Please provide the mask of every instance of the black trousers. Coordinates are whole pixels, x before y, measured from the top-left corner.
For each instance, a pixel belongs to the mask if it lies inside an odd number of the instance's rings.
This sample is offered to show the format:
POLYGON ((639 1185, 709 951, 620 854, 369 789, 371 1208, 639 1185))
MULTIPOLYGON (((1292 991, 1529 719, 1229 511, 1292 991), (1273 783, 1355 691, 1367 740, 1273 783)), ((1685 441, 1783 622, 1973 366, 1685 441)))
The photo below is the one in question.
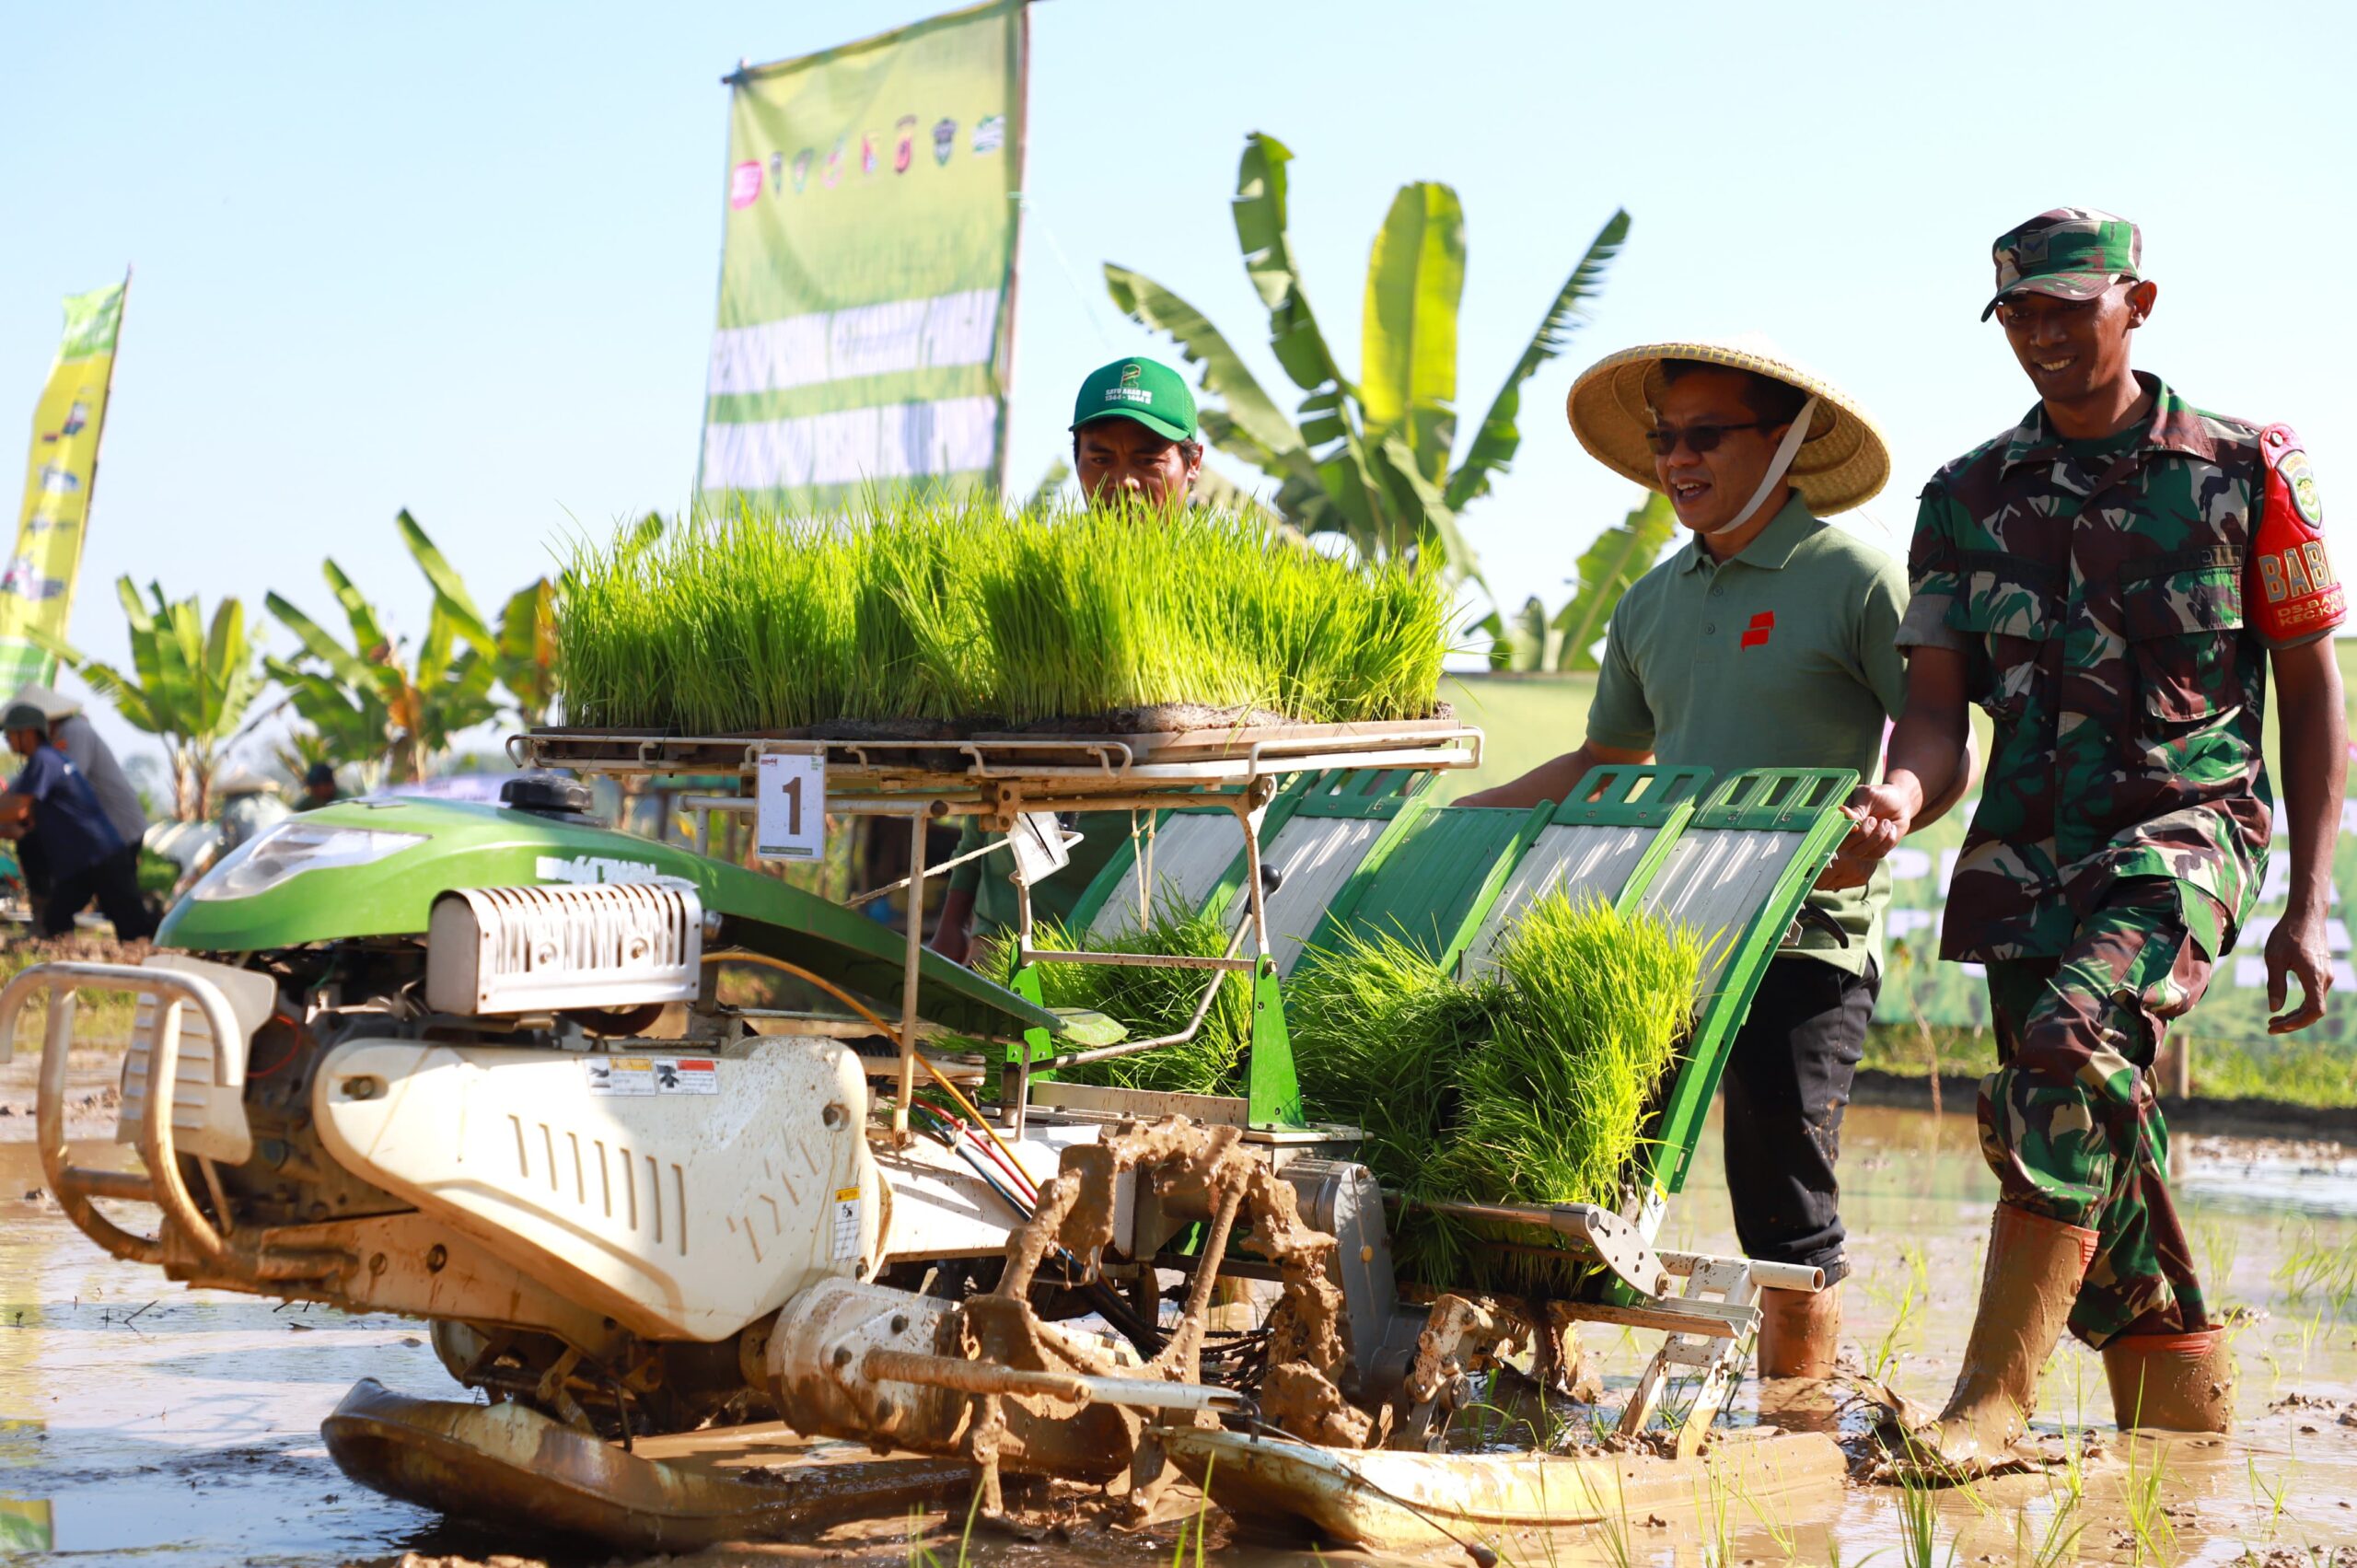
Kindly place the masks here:
POLYGON ((1848 1273, 1836 1171, 1840 1127, 1879 988, 1879 974, 1853 975, 1814 958, 1787 954, 1771 961, 1733 1044, 1723 1083, 1725 1174, 1738 1237, 1745 1254, 1758 1260, 1822 1268, 1829 1286, 1848 1273))
POLYGON ((142 895, 137 884, 137 847, 126 846, 115 854, 72 874, 52 876, 37 919, 37 929, 45 936, 65 935, 75 930, 75 918, 95 898, 102 913, 114 924, 118 938, 127 942, 151 937, 161 922, 142 895))

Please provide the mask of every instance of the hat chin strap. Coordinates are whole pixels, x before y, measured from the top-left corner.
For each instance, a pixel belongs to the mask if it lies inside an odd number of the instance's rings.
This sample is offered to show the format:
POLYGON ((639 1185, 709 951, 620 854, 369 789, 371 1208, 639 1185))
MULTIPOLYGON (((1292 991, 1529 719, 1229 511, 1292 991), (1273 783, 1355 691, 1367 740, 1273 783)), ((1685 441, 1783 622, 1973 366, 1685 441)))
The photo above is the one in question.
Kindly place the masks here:
POLYGON ((1793 420, 1785 436, 1781 441, 1762 479, 1747 503, 1734 519, 1719 528, 1707 530, 1709 537, 1716 538, 1738 529, 1747 524, 1786 474, 1806 439, 1818 401, 1817 396, 1811 394, 1793 420))

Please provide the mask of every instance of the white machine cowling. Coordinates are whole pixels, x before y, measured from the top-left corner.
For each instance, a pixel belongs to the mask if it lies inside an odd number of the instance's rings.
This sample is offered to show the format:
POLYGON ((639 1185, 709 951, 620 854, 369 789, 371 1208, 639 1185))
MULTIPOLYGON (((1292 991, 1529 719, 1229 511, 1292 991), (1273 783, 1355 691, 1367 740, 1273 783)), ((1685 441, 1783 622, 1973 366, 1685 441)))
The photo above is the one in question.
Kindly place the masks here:
POLYGON ((692 1000, 697 993, 704 912, 691 887, 642 883, 461 889, 445 892, 436 899, 429 921, 426 990, 427 1003, 438 1012, 468 1016, 517 1015, 583 1007, 608 1008, 692 1000))

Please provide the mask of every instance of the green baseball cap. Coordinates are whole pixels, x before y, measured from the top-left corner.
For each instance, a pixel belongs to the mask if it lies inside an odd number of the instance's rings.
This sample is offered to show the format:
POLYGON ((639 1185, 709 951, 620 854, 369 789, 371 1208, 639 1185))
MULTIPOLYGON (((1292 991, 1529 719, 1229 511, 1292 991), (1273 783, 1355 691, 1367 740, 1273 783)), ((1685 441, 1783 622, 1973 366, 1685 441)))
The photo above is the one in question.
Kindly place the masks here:
POLYGON ((2072 300, 2094 299, 2119 280, 2141 278, 2141 232, 2133 222, 2096 209, 2057 208, 2039 215, 2002 235, 1993 245, 1997 292, 1981 313, 1985 321, 2002 301, 2017 292, 2035 292, 2072 300))
POLYGON ((1091 373, 1083 382, 1076 399, 1073 430, 1107 419, 1128 418, 1173 441, 1198 440, 1197 412, 1190 389, 1178 371, 1151 358, 1132 358, 1116 361, 1091 373))

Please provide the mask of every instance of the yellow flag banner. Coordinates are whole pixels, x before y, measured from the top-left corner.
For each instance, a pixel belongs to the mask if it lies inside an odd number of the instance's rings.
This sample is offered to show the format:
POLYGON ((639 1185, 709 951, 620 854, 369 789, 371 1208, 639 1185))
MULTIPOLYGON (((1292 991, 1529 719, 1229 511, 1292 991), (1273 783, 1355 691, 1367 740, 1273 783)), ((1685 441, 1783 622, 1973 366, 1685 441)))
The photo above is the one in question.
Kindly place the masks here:
POLYGON ((54 681, 57 662, 34 643, 31 633, 64 640, 80 560, 127 283, 123 283, 66 298, 64 335, 35 412, 28 471, 15 548, 0 574, 0 698, 29 680, 54 681))

